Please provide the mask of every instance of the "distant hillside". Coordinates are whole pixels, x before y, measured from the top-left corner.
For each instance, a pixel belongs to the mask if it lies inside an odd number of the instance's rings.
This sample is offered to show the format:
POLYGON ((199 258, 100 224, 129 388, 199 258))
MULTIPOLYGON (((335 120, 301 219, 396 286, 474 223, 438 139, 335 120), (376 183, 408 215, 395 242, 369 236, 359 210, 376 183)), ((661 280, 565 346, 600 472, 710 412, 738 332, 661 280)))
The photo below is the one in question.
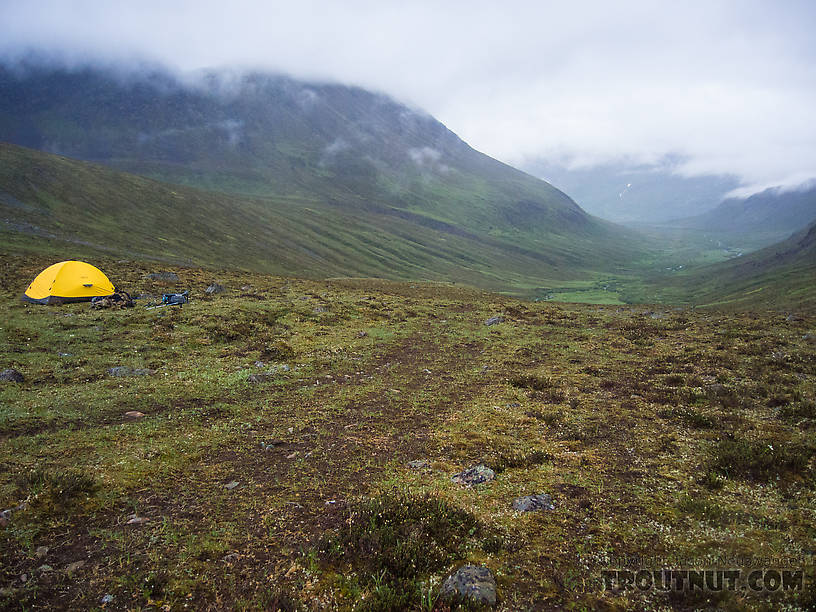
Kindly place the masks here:
POLYGON ((675 225, 679 227, 704 230, 720 234, 751 234, 760 237, 767 243, 776 242, 805 227, 816 219, 816 186, 808 189, 794 191, 783 191, 778 188, 767 189, 746 199, 727 199, 711 211, 703 215, 678 221, 675 225))
POLYGON ((745 256, 725 262, 691 271, 679 279, 680 287, 693 302, 699 304, 747 307, 797 308, 811 311, 816 310, 816 221, 805 229, 776 244, 745 256))
POLYGON ((568 169, 561 165, 543 160, 532 160, 523 165, 523 169, 565 191, 584 209, 590 213, 615 222, 628 224, 659 223, 704 213, 715 207, 727 193, 739 186, 736 178, 725 176, 686 177, 674 174, 668 169, 645 166, 635 166, 618 163, 584 168, 568 169))
POLYGON ((153 258, 175 263, 238 268, 281 274, 312 277, 341 276, 372 276, 396 279, 444 280, 524 294, 528 287, 587 271, 576 266, 578 248, 592 253, 592 240, 553 241, 546 252, 538 252, 427 217, 376 203, 362 203, 353 208, 302 196, 279 197, 241 196, 164 183, 100 166, 7 144, 0 144, 0 246, 57 252, 66 258, 91 247, 124 257, 153 258))

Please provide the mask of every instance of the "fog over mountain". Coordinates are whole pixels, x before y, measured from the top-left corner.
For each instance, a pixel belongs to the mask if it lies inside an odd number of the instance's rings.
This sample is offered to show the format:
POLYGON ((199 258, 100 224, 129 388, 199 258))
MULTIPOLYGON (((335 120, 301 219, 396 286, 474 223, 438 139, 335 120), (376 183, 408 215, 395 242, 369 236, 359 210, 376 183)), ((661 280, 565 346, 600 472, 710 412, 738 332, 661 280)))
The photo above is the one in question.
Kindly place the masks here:
POLYGON ((11 63, 34 54, 65 64, 156 62, 180 71, 227 66, 277 71, 303 78, 348 83, 383 92, 433 115, 475 148, 516 166, 540 159, 572 170, 612 165, 626 169, 646 167, 685 177, 721 175, 744 196, 773 185, 796 185, 816 175, 816 61, 816 48, 811 32, 816 5, 801 0, 777 4, 755 0, 681 3, 632 1, 559 3, 530 1, 446 3, 301 2, 144 2, 135 4, 43 1, 0 4, 0 57, 11 63), (665 159, 681 160, 667 167, 665 159))

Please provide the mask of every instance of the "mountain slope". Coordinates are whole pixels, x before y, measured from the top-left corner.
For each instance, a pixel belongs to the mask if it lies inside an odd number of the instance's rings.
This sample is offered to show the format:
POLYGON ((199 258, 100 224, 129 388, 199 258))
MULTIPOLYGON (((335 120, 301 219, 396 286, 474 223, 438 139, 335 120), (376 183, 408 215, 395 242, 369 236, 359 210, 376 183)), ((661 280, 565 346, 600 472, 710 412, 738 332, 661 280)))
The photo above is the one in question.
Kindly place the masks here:
MULTIPOLYGON (((110 188, 115 200, 126 199, 137 174, 162 181, 143 188, 161 192, 153 200, 165 207, 164 216, 171 214, 171 183, 198 188, 184 196, 220 212, 205 219, 211 245, 246 230, 255 237, 259 248, 222 253, 226 264, 292 273, 368 274, 409 279, 413 268, 430 278, 459 278, 464 265, 473 283, 494 288, 535 284, 540 279, 573 279, 616 270, 643 253, 633 234, 587 214, 567 196, 550 185, 476 151, 434 119, 377 94, 341 85, 307 84, 281 76, 217 73, 201 75, 187 82, 162 72, 123 76, 92 69, 70 71, 30 67, 25 70, 0 69, 0 139, 126 171, 130 178, 76 166, 83 180, 74 182, 68 201, 86 201, 85 190, 99 195, 110 188), (277 216, 292 224, 291 231, 309 224, 309 252, 327 249, 319 264, 301 253, 269 262, 268 236, 255 235, 264 230, 278 237, 277 216), (394 234, 413 247, 390 255, 394 234), (437 249, 432 257, 426 254, 432 243, 437 249)), ((228 248, 220 245, 199 255, 190 243, 182 243, 177 251, 158 249, 165 255, 196 259, 228 248)), ((93 231, 93 223, 78 227, 71 218, 64 227, 77 239, 86 240, 82 231, 93 231)), ((62 167, 69 161, 40 157, 35 162, 62 167)), ((89 197, 108 213, 116 215, 97 198, 89 197)), ((141 214, 152 216, 151 204, 131 202, 147 206, 141 214)), ((20 188, 12 174, 4 182, 20 188)), ((26 199, 0 184, 20 202, 26 199)), ((174 222, 186 226, 192 224, 179 216, 174 222)), ((148 237, 137 244, 156 246, 148 237)), ((33 186, 48 172, 30 179, 33 186)))
POLYGON ((723 305, 739 307, 766 307, 816 310, 816 221, 805 229, 774 245, 736 259, 691 271, 679 280, 681 288, 694 303, 705 305, 723 305))
POLYGON ((551 186, 472 149, 436 120, 377 94, 341 85, 307 84, 284 77, 258 74, 238 75, 211 72, 188 84, 162 72, 124 78, 91 69, 71 72, 41 68, 17 72, 7 69, 0 71, 0 140, 85 160, 101 162, 123 170, 171 182, 240 194, 315 197, 341 206, 377 202, 471 229, 536 245, 544 234, 594 234, 598 239, 614 231, 587 216, 569 197, 551 186))
POLYGON ((755 235, 763 238, 767 244, 782 240, 793 232, 799 231, 816 219, 816 186, 811 188, 797 191, 782 191, 778 188, 767 189, 746 199, 727 199, 714 209, 703 215, 677 221, 675 226, 680 227, 704 230, 723 235, 755 235))
MULTIPOLYGON (((0 242, 11 243, 12 237, 29 236, 28 248, 43 249, 48 241, 61 241, 65 255, 89 246, 126 257, 152 258, 178 263, 237 268, 300 276, 374 276, 398 279, 450 280, 497 290, 521 291, 576 271, 573 251, 556 245, 543 254, 395 208, 373 205, 355 210, 303 197, 254 197, 220 193, 164 183, 100 166, 7 144, 0 145, 0 242)), ((580 246, 589 249, 592 245, 587 241, 580 246)))

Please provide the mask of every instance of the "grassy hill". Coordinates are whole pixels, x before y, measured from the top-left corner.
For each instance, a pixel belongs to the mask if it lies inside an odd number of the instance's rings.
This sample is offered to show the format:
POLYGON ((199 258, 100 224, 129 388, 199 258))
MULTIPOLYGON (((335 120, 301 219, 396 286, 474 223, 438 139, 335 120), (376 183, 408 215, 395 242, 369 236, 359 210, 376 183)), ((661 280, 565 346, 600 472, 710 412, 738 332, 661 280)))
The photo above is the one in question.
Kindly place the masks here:
POLYGON ((742 307, 764 306, 814 309, 816 305, 816 222, 780 243, 742 257, 697 272, 688 282, 693 288, 689 291, 697 302, 723 304, 742 307))
POLYGON ((746 309, 768 308, 813 311, 816 307, 816 222, 805 229, 792 235, 788 239, 760 250, 716 264, 693 267, 660 275, 643 275, 646 279, 644 293, 664 301, 689 303, 699 305, 746 309))
POLYGON ((544 282, 591 275, 634 250, 629 246, 611 243, 617 231, 579 213, 586 219, 585 234, 562 235, 541 230, 548 243, 538 251, 486 232, 477 232, 421 214, 386 205, 357 201, 340 205, 313 196, 263 197, 214 192, 164 183, 100 166, 7 144, 0 144, 0 212, 4 221, 2 242, 31 250, 50 249, 64 254, 90 248, 127 257, 152 258, 174 263, 203 265, 219 268, 235 268, 301 276, 374 276, 383 278, 441 280, 524 293, 544 282), (48 244, 56 240, 65 246, 60 250, 48 244))

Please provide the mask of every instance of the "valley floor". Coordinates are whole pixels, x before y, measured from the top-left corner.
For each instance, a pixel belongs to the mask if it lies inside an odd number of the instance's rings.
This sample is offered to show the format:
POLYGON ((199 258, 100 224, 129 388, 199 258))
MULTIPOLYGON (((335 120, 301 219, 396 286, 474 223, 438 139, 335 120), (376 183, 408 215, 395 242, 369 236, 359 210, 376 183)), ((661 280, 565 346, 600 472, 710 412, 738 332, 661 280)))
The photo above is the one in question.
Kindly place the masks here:
MULTIPOLYGON (((94 311, 84 304, 47 307, 22 304, 18 295, 49 259, 9 255, 0 266, 0 369, 13 368, 26 377, 22 383, 0 381, 0 510, 10 509, 0 528, 0 606, 11 609, 449 609, 436 597, 443 579, 464 562, 487 566, 498 579, 498 609, 691 609, 713 606, 734 609, 805 609, 814 604, 816 369, 816 317, 662 307, 536 303, 440 284, 353 280, 305 281, 241 273, 172 268, 194 301, 181 308, 146 309, 147 296, 134 309, 94 311), (735 591, 604 590, 602 571, 627 567, 654 570, 673 568, 802 569, 805 590, 752 591, 742 579, 735 591), (451 475, 480 463, 492 468, 496 479, 469 488, 451 481, 451 475), (513 511, 515 497, 551 494, 555 509, 528 513, 513 511), (203 290, 217 280, 227 290, 208 297, 203 290)), ((159 296, 170 288, 145 276, 163 269, 154 264, 108 261, 99 265, 116 284, 135 294, 159 296)))

